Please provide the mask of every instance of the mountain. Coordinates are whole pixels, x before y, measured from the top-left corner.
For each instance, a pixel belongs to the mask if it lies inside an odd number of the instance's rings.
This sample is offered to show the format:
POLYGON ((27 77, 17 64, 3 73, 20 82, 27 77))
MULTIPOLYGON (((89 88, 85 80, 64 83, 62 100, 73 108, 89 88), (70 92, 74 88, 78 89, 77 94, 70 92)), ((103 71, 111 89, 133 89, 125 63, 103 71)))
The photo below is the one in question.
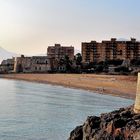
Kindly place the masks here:
POLYGON ((18 54, 10 52, 1 47, 0 48, 0 62, 5 59, 11 58, 17 56, 18 56, 18 54))
POLYGON ((130 41, 130 39, 122 38, 118 38, 117 41, 130 41))

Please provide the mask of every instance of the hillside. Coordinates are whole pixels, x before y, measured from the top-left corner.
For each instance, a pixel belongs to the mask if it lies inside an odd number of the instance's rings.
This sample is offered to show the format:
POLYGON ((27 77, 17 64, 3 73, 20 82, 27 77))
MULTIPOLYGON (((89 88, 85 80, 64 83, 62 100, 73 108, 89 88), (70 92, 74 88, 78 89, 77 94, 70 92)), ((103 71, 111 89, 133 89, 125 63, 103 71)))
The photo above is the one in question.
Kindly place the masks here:
POLYGON ((0 48, 0 62, 5 59, 10 58, 17 56, 17 54, 15 53, 10 52, 1 47, 0 48))

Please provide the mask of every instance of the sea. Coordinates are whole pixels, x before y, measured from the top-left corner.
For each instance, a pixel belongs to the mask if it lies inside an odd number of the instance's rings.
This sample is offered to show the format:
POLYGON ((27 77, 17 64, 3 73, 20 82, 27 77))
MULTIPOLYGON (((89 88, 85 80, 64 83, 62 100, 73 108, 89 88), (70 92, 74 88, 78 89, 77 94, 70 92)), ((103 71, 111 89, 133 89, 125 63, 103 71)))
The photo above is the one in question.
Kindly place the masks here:
POLYGON ((118 109, 122 107, 126 107, 133 104, 134 100, 127 99, 113 96, 94 93, 90 91, 83 90, 70 88, 65 87, 46 84, 37 83, 22 81, 14 80, 0 79, 0 140, 67 140, 69 136, 71 131, 78 125, 82 125, 88 116, 92 116, 94 115, 98 116, 102 113, 109 112, 118 109))

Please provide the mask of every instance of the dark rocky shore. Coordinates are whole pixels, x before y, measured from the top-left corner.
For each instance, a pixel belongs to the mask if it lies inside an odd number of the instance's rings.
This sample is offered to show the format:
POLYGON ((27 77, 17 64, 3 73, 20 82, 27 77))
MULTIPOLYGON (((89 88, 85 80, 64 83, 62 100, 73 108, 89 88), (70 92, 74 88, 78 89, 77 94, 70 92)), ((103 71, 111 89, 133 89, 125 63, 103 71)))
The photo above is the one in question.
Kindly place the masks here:
POLYGON ((81 126, 76 127, 71 133, 70 136, 71 137, 67 140, 140 140, 140 114, 135 114, 133 111, 133 106, 131 106, 127 108, 122 108, 118 110, 114 111, 110 113, 101 114, 100 117, 95 116, 91 116, 87 118, 86 122, 81 126))

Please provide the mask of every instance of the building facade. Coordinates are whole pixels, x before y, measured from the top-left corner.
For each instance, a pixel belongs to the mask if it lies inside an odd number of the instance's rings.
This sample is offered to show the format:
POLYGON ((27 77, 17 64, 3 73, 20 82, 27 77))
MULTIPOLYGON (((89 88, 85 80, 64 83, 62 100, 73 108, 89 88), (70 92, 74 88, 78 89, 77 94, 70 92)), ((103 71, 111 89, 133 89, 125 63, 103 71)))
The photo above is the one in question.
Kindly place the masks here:
POLYGON ((20 72, 29 73, 41 73, 51 71, 52 67, 51 63, 51 59, 50 59, 46 56, 36 56, 28 57, 24 57, 24 55, 20 56, 22 57, 16 57, 14 63, 14 72, 16 73, 20 72))
POLYGON ((14 58, 10 59, 4 60, 1 62, 0 69, 0 73, 4 73, 13 72, 14 66, 14 58))
POLYGON ((83 63, 97 62, 109 60, 131 60, 136 59, 136 60, 140 59, 140 42, 136 41, 137 40, 133 38, 132 37, 130 41, 117 41, 116 38, 111 38, 111 40, 107 40, 100 42, 93 41, 89 42, 86 42, 82 43, 82 59, 83 63))
POLYGON ((66 64, 62 64, 62 61, 65 60, 66 56, 68 57, 70 61, 73 61, 74 59, 74 47, 72 46, 61 46, 60 44, 56 44, 53 46, 49 46, 47 49, 47 56, 52 59, 52 67, 53 65, 52 69, 53 71, 62 72, 66 71, 66 64))
POLYGON ((66 58, 64 57, 66 56, 70 57, 68 58, 72 60, 74 59, 74 47, 72 46, 61 46, 60 44, 56 44, 53 46, 48 46, 47 51, 47 56, 51 58, 57 59, 58 60, 62 58, 66 58))

